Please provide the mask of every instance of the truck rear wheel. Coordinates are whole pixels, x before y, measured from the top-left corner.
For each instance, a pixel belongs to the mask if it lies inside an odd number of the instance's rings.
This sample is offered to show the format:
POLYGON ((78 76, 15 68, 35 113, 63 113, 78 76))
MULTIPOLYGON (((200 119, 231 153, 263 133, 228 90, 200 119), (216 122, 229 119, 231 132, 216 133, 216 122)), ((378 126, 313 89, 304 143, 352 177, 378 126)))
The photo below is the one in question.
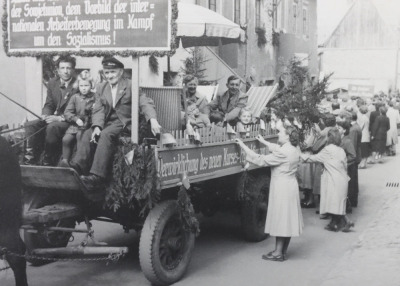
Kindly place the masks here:
MULTIPOLYGON (((24 240, 26 247, 28 256, 30 255, 32 250, 38 248, 48 248, 65 247, 68 243, 71 236, 70 232, 53 231, 39 230, 34 232, 31 230, 24 230, 24 240)), ((40 192, 33 192, 24 197, 24 212, 34 209, 40 208, 49 204, 54 203, 49 196, 44 195, 40 192)), ((62 219, 60 220, 54 221, 42 226, 62 227, 73 228, 75 227, 75 219, 62 219)), ((48 263, 46 260, 36 259, 32 258, 28 258, 27 261, 36 266, 42 265, 48 263)))
POLYGON ((269 177, 262 175, 257 175, 254 179, 250 187, 252 193, 257 194, 257 199, 252 200, 248 201, 243 201, 241 207, 241 225, 244 236, 247 241, 256 242, 262 241, 269 236, 264 232, 265 228, 265 224, 268 206, 268 201, 269 177))
POLYGON ((166 201, 161 203, 152 209, 146 219, 141 233, 139 247, 139 257, 142 270, 146 278, 152 283, 156 285, 169 285, 180 280, 185 273, 189 264, 194 246, 195 240, 195 234, 184 229, 183 224, 180 218, 178 207, 176 201, 166 201))

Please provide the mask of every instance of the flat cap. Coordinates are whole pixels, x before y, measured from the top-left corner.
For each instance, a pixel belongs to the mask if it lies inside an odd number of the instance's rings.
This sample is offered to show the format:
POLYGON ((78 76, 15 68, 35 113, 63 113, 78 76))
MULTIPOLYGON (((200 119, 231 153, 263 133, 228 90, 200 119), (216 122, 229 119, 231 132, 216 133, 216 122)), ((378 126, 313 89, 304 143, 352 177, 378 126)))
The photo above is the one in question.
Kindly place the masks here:
POLYGON ((102 60, 102 64, 104 69, 124 68, 124 65, 120 61, 113 57, 107 57, 102 60))

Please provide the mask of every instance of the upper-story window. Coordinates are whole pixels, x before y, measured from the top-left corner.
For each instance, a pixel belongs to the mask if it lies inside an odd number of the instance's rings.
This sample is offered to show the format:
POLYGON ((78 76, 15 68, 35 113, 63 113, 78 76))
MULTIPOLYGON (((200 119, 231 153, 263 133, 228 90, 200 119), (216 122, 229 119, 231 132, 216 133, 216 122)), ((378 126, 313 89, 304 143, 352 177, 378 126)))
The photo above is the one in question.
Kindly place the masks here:
POLYGON ((303 35, 308 36, 309 34, 309 27, 308 16, 308 12, 307 8, 303 8, 303 35))
POLYGON ((257 28, 261 28, 262 27, 261 22, 261 0, 256 0, 255 5, 255 26, 256 30, 257 28))
POLYGON ((216 11, 216 0, 209 0, 209 9, 213 11, 216 11))
POLYGON ((234 22, 240 25, 241 8, 241 1, 239 0, 234 0, 234 22))
POLYGON ((292 32, 295 34, 297 34, 297 25, 298 15, 297 11, 298 5, 295 3, 293 3, 293 10, 292 27, 292 32))
POLYGON ((273 24, 273 28, 276 29, 278 28, 278 0, 273 0, 272 9, 273 24))

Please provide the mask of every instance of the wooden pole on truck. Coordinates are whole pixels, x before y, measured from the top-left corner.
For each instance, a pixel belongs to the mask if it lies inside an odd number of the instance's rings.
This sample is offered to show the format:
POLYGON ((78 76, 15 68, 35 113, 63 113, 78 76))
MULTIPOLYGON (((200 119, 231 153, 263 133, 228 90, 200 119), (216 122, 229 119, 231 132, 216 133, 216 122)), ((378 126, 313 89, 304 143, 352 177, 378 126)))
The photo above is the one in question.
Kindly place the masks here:
POLYGON ((138 139, 139 133, 139 98, 139 57, 132 57, 132 113, 131 134, 131 139, 133 143, 138 143, 139 141, 139 137, 138 139))

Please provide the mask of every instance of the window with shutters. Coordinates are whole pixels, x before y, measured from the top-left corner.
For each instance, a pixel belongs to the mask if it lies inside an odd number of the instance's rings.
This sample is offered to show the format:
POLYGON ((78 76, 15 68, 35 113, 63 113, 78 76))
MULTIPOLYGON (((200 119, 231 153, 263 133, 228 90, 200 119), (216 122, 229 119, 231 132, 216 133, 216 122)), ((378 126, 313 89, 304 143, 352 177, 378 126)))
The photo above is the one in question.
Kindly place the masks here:
POLYGON ((256 29, 261 28, 262 28, 261 21, 261 0, 256 0, 255 5, 256 5, 255 8, 255 27, 256 29))
POLYGON ((209 0, 209 9, 213 11, 216 11, 216 0, 209 0))
POLYGON ((240 25, 240 19, 241 11, 240 7, 241 5, 240 0, 234 0, 234 22, 240 25))
POLYGON ((303 8, 303 35, 308 36, 309 36, 309 25, 308 16, 308 12, 307 8, 303 8))

